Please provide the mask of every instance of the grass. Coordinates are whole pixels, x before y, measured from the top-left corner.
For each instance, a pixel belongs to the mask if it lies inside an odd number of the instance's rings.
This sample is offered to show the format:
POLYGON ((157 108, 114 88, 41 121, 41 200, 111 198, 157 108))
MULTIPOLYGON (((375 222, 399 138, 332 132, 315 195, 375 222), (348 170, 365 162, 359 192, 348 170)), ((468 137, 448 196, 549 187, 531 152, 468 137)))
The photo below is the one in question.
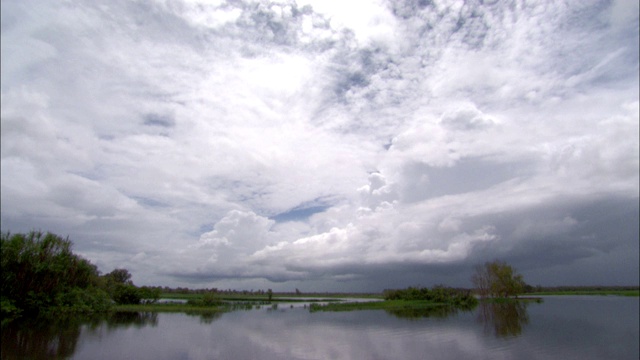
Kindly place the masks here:
POLYGON ((332 312, 366 310, 383 310, 389 314, 399 318, 409 319, 430 318, 444 318, 454 315, 461 311, 469 311, 475 308, 477 304, 473 304, 456 306, 449 303, 443 303, 420 300, 384 300, 386 301, 363 302, 333 303, 324 305, 312 304, 310 310, 311 312, 328 311, 332 312))
MULTIPOLYGON (((217 303, 209 305, 182 303, 160 303, 148 304, 126 305, 115 305, 112 310, 116 311, 131 312, 199 312, 203 313, 216 312, 224 312, 236 310, 246 310, 264 306, 276 306, 281 302, 338 302, 339 298, 326 298, 308 299, 284 297, 275 297, 275 295, 269 303, 267 296, 259 295, 252 296, 250 295, 236 294, 228 295, 224 295, 216 296, 217 303)), ((162 294, 159 298, 170 300, 189 300, 196 303, 203 299, 206 294, 162 294)))
POLYGON ((438 303, 416 300, 387 300, 385 301, 357 302, 341 302, 326 304, 327 305, 311 304, 310 308, 312 312, 321 311, 342 311, 365 310, 387 310, 410 309, 420 309, 440 307, 444 306, 448 306, 451 304, 442 303, 438 303))

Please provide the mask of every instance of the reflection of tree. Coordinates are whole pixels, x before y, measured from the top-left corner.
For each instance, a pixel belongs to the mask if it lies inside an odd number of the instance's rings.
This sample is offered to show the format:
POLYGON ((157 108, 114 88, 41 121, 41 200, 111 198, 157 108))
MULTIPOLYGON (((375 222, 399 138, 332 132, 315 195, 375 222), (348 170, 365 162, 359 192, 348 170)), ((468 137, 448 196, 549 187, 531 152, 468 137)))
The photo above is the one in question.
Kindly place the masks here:
POLYGON ((13 359, 18 359, 31 358, 35 359, 62 358, 70 357, 75 351, 80 332, 80 326, 83 320, 75 319, 61 319, 57 321, 27 320, 19 323, 16 321, 2 326, 1 337, 1 346, 2 358, 13 359))
POLYGON ((419 308, 411 308, 409 307, 405 308, 385 309, 386 312, 399 318, 409 319, 428 318, 444 318, 458 314, 461 311, 470 311, 475 308, 475 306, 463 307, 459 307, 444 305, 439 306, 435 306, 419 308))
POLYGON ((7 324, 3 324, 1 334, 1 347, 2 359, 45 359, 68 358, 74 354, 83 327, 90 332, 97 330, 104 325, 109 330, 134 326, 138 328, 157 325, 157 314, 140 312, 115 312, 92 317, 84 316, 65 316, 59 317, 15 320, 7 324))
POLYGON ((514 301, 515 302, 495 303, 481 303, 478 312, 478 321, 484 322, 486 331, 492 328, 496 337, 516 336, 521 334, 523 326, 529 323, 529 317, 526 309, 528 304, 526 302, 514 301))
POLYGON ((148 326, 157 326, 157 318, 158 314, 151 312, 116 312, 111 314, 105 318, 106 324, 109 329, 114 329, 122 327, 128 327, 133 326, 137 328, 140 328, 148 326))
POLYGON ((221 317, 223 313, 223 312, 218 311, 204 312, 199 311, 197 312, 191 312, 189 311, 184 313, 189 316, 199 316, 200 318, 200 322, 203 324, 210 324, 215 320, 221 317))

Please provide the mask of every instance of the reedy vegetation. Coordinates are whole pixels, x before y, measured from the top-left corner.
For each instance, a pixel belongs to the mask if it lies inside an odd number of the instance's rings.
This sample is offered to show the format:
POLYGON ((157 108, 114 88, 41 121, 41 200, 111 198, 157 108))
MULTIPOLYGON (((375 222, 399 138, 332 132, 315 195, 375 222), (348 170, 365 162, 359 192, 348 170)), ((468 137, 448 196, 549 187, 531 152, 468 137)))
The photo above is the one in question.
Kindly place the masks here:
POLYGON ((408 315, 412 314, 415 315, 419 313, 423 316, 436 314, 438 313, 455 311, 457 309, 465 310, 472 309, 478 304, 478 300, 472 295, 470 290, 452 288, 441 286, 436 286, 431 289, 416 287, 411 287, 404 289, 388 289, 383 292, 384 300, 380 301, 333 303, 322 305, 316 304, 312 304, 310 308, 311 312, 322 311, 340 311, 363 310, 372 310, 383 309, 398 316, 404 315, 408 317, 417 317, 408 315))

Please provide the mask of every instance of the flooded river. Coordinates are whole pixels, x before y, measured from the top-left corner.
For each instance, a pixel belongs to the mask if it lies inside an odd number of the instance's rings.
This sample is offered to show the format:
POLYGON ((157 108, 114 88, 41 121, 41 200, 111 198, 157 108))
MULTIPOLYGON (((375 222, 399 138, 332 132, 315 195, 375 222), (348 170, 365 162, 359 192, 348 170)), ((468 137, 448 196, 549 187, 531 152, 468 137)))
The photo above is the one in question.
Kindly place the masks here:
POLYGON ((2 359, 42 358, 85 359, 400 359, 635 359, 640 358, 639 341, 639 299, 635 297, 599 296, 547 296, 541 304, 482 305, 471 311, 413 311, 392 313, 383 310, 342 312, 312 312, 303 304, 279 304, 277 308, 263 306, 259 309, 235 311, 221 314, 148 313, 117 313, 104 318, 62 320, 58 323, 16 323, 2 328, 2 359))

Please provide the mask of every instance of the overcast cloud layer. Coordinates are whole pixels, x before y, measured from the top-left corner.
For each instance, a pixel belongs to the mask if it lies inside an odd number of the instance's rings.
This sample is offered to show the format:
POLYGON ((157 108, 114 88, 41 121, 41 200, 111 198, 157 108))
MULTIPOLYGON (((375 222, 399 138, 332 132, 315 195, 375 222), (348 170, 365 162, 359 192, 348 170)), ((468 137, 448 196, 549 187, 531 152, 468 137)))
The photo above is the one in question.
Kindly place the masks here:
POLYGON ((2 231, 48 230, 71 238, 77 251, 107 272, 119 266, 131 270, 135 284, 248 289, 376 291, 392 287, 438 284, 469 286, 473 265, 496 259, 508 261, 533 285, 637 285, 639 281, 639 40, 638 1, 297 1, 57 1, 3 0, 1 4, 1 211, 2 231))

